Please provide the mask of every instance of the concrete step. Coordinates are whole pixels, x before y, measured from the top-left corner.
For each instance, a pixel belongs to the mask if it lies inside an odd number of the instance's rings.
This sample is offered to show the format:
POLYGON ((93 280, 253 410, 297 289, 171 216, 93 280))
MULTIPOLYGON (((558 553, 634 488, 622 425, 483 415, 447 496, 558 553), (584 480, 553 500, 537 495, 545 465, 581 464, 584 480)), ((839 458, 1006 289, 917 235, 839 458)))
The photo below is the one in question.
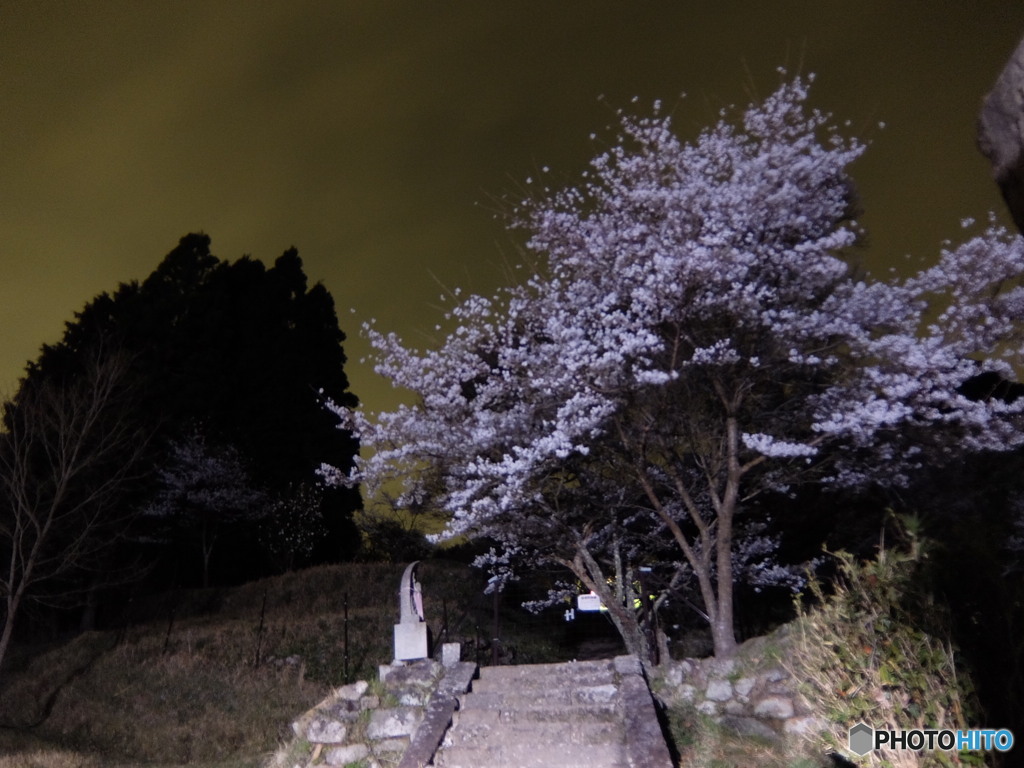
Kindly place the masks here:
POLYGON ((566 723, 590 720, 602 723, 616 722, 622 720, 622 713, 616 705, 609 705, 601 707, 576 708, 570 707, 547 707, 534 705, 517 707, 475 707, 471 705, 459 710, 460 721, 464 722, 477 712, 488 711, 496 713, 500 723, 525 722, 549 722, 566 723))
POLYGON ((438 768, 627 768, 628 764, 624 747, 620 744, 580 745, 571 744, 549 745, 538 745, 521 743, 517 745, 487 746, 461 746, 443 747, 435 758, 434 765, 438 768))
POLYGON ((590 677, 599 678, 606 682, 614 680, 614 667, 612 662, 608 660, 509 666, 481 667, 480 672, 480 681, 490 680, 519 683, 532 680, 549 682, 561 679, 585 679, 590 677))
POLYGON ((446 743, 457 746, 495 746, 507 743, 523 743, 555 745, 564 744, 580 745, 622 743, 625 735, 622 723, 614 721, 604 722, 590 720, 578 722, 536 721, 516 720, 485 723, 462 720, 448 732, 446 743))
POLYGON ((497 691, 471 692, 460 697, 460 709, 562 709, 588 711, 605 711, 616 707, 618 699, 616 686, 606 685, 575 689, 565 688, 540 692, 519 689, 502 692, 497 691))
MULTIPOLYGON (((636 725, 637 714, 657 725, 646 684, 639 675, 639 664, 626 665, 623 659, 554 664, 483 668, 468 693, 459 697, 459 708, 432 764, 438 768, 627 768, 634 763, 638 766, 666 768, 671 764, 663 743, 653 762, 637 751, 634 737, 643 730, 636 725), (637 713, 627 712, 623 691, 636 693, 635 688, 646 697, 629 699, 637 713)), ((653 741, 648 733, 641 737, 653 741)))
POLYGON ((592 675, 583 675, 578 677, 559 677, 517 680, 507 680, 491 678, 483 678, 472 682, 471 691, 475 693, 504 692, 511 689, 535 692, 539 695, 560 690, 603 689, 615 688, 615 680, 613 676, 609 675, 596 676, 592 675))
POLYGON ((452 726, 476 727, 480 726, 499 727, 544 722, 549 722, 564 725, 576 722, 593 722, 604 728, 611 724, 622 723, 621 713, 611 710, 595 712, 591 711, 581 713, 576 711, 561 709, 506 710, 480 708, 459 710, 453 714, 452 726))

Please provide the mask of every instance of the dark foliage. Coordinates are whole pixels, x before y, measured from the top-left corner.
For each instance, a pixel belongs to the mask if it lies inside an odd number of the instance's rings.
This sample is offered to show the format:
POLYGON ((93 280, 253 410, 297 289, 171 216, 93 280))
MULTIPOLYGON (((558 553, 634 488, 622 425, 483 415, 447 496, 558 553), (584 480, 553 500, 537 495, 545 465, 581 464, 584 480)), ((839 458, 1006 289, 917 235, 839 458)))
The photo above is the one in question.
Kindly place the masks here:
MULTIPOLYGON (((355 406, 344 370, 343 332, 339 329, 333 299, 322 283, 310 287, 297 251, 290 248, 269 267, 247 256, 231 263, 213 256, 207 235, 187 234, 145 281, 125 283, 92 299, 67 325, 61 342, 44 346, 38 359, 28 365, 23 388, 44 380, 63 380, 81 374, 84 353, 99 338, 131 359, 131 399, 123 404, 153 437, 147 453, 148 479, 123 504, 142 507, 155 491, 156 468, 165 462, 168 446, 198 426, 215 443, 233 446, 242 455, 255 482, 270 496, 285 494, 293 486, 314 481, 314 472, 322 462, 349 467, 359 444, 336 429, 336 418, 321 406, 325 398, 355 406)), ((309 557, 314 563, 349 559, 360 541, 351 517, 360 504, 359 491, 331 490, 324 494, 321 510, 327 534, 309 557)), ((234 531, 231 545, 210 573, 214 582, 231 583, 263 575, 272 567, 260 545, 256 527, 234 531)), ((136 545, 153 547, 153 580, 160 586, 188 583, 193 574, 176 568, 182 554, 165 538, 151 534, 144 518, 137 521, 136 545)))

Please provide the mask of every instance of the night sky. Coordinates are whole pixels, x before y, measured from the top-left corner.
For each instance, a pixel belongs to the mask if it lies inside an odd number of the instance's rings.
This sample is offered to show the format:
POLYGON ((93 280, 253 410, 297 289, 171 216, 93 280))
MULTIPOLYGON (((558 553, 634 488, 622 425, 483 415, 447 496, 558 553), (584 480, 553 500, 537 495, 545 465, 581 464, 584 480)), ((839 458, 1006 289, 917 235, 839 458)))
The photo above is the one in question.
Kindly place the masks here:
POLYGON ((358 328, 370 316, 414 342, 429 343, 442 285, 491 293, 517 255, 517 241, 495 216, 499 200, 547 165, 554 185, 574 180, 599 148, 618 107, 644 109, 657 97, 671 107, 681 133, 691 137, 724 106, 769 93, 778 81, 777 67, 818 74, 811 101, 835 114, 873 147, 854 167, 869 236, 863 259, 871 271, 934 259, 943 239, 960 237, 960 218, 1002 209, 1001 199, 973 139, 978 106, 1024 31, 1024 4, 1017 0, 897 0, 749 2, 554 0, 267 2, 217 2, 0 0, 0 385, 8 392, 41 344, 59 340, 65 322, 95 294, 149 274, 184 233, 201 230, 212 236, 214 253, 231 261, 247 253, 268 263, 294 244, 312 280, 321 280, 335 297, 350 359, 351 388, 373 411, 394 401, 360 358, 367 353, 358 328))

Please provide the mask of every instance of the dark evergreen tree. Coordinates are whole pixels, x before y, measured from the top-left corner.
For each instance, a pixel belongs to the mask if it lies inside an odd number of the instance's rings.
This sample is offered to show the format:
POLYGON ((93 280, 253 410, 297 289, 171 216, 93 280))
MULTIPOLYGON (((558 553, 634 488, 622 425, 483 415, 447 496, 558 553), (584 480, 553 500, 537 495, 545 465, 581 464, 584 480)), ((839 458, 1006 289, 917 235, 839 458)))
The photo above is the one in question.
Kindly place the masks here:
MULTIPOLYGON (((265 492, 272 496, 284 496, 290 488, 315 481, 315 471, 323 462, 350 467, 359 443, 338 431, 335 417, 322 406, 325 399, 355 405, 344 370, 343 334, 338 325, 332 296, 322 284, 309 285, 296 249, 287 250, 270 268, 247 256, 232 263, 213 256, 206 234, 187 234, 145 281, 120 284, 114 292, 97 295, 67 326, 61 342, 43 347, 39 359, 29 364, 25 383, 77 375, 82 368, 82 353, 100 340, 130 357, 133 398, 132 416, 154 436, 148 455, 152 481, 126 502, 143 506, 156 489, 157 469, 166 462, 168 447, 183 440, 198 425, 213 442, 238 449, 265 492)), ((321 511, 327 534, 313 552, 312 561, 343 561, 355 552, 359 539, 351 514, 361 505, 358 492, 330 489, 323 496, 321 511)), ((260 575, 268 565, 257 556, 259 533, 255 530, 235 541, 232 573, 213 574, 214 578, 236 579, 260 575)))

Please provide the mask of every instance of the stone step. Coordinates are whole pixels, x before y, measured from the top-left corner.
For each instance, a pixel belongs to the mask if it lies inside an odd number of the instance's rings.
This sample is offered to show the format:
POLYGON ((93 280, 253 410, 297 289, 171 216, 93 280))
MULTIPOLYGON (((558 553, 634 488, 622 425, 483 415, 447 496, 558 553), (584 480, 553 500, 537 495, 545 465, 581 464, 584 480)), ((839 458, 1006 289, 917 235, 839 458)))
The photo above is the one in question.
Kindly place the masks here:
POLYGON ((467 693, 459 697, 459 708, 432 764, 438 768, 628 768, 632 765, 667 768, 671 762, 663 743, 655 757, 649 759, 640 747, 658 746, 660 733, 648 734, 636 724, 638 716, 658 727, 646 683, 641 676, 638 661, 624 657, 611 660, 484 668, 467 693), (636 712, 627 711, 626 700, 636 712))
POLYGON ((617 700, 617 688, 613 684, 596 686, 567 687, 537 691, 526 689, 473 691, 460 697, 463 707, 472 708, 496 708, 501 709, 520 706, 540 708, 550 708, 563 707, 581 709, 601 709, 613 706, 617 700))
POLYGON ((493 680, 519 684, 523 682, 533 680, 550 682, 565 678, 579 680, 594 677, 609 682, 614 679, 614 667, 612 662, 608 660, 526 665, 481 667, 480 672, 480 680, 493 680))
POLYGON ((579 745, 621 743, 625 734, 621 722, 603 722, 591 720, 571 722, 514 719, 489 722, 474 722, 470 720, 462 720, 449 731, 446 744, 460 746, 493 746, 505 743, 517 744, 521 742, 552 745, 569 744, 579 745))
POLYGON ((589 711, 583 712, 562 709, 507 710, 480 708, 474 709, 462 709, 453 714, 452 727, 462 724, 468 727, 485 726, 498 726, 506 724, 548 722, 564 724, 576 722, 594 722, 605 728, 609 723, 622 723, 621 712, 609 710, 598 712, 589 711))
POLYGON ((522 719, 533 721, 550 720, 560 722, 588 719, 603 721, 609 721, 622 717, 617 702, 611 702, 598 704, 578 705, 536 700, 517 696, 482 701, 470 696, 461 703, 459 713, 468 713, 483 710, 495 711, 504 720, 522 719))
POLYGON ((473 693, 483 693, 497 691, 506 691, 512 688, 521 691, 535 691, 540 694, 568 689, 574 690, 583 689, 590 689, 613 688, 616 682, 613 675, 583 675, 576 677, 562 677, 516 680, 509 680, 490 678, 484 678, 473 681, 471 687, 473 693))
POLYGON ((521 743, 517 745, 485 746, 459 746, 443 747, 435 758, 434 765, 438 768, 627 768, 628 764, 623 744, 607 744, 589 745, 581 744, 539 745, 521 743))

